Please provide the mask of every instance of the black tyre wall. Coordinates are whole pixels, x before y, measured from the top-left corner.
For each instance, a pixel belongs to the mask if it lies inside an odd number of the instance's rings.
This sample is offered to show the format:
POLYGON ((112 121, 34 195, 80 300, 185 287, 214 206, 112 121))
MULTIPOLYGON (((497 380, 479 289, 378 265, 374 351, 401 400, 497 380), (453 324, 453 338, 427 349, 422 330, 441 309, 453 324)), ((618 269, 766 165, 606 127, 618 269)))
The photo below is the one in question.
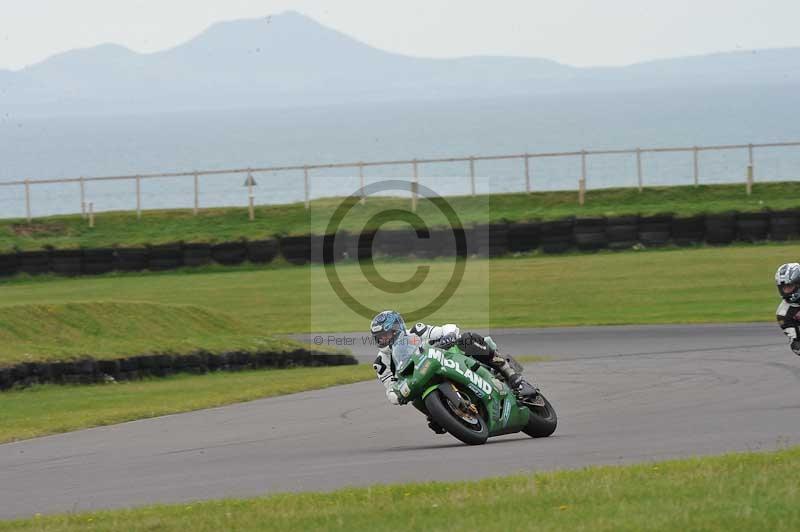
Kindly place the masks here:
POLYGON ((211 263, 211 245, 204 243, 188 243, 183 245, 183 264, 186 266, 195 267, 205 265, 211 263))
POLYGON ((257 263, 269 263, 274 259, 278 252, 278 242, 272 238, 267 240, 253 241, 247 241, 247 257, 250 262, 257 263))
POLYGON ((710 214, 706 216, 705 223, 706 242, 710 244, 730 244, 736 237, 736 218, 735 213, 723 213, 719 214, 710 214))
POLYGON ((680 218, 674 218, 672 224, 672 233, 673 241, 678 245, 685 246, 703 242, 705 238, 705 215, 697 215, 692 217, 680 218))
POLYGON ((658 215, 641 217, 639 221, 639 232, 638 237, 640 242, 647 247, 654 247, 666 245, 669 241, 671 237, 671 229, 673 218, 672 214, 662 214, 658 215))
POLYGON ((609 243, 606 233, 607 222, 606 218, 579 218, 575 220, 573 230, 575 243, 579 250, 584 251, 595 251, 601 249, 607 248, 609 243))
POLYGON ((563 253, 569 250, 574 244, 573 232, 574 218, 566 218, 566 219, 555 221, 542 222, 540 227, 541 235, 541 248, 544 253, 563 253))
POLYGON ((243 242, 230 242, 213 245, 211 248, 211 256, 214 261, 220 264, 227 265, 238 265, 245 261, 247 254, 246 244, 243 242))
POLYGON ((311 257, 311 240, 309 236, 301 236, 285 237, 280 240, 280 247, 281 253, 288 262, 297 265, 303 265, 310 261, 311 257))
POLYGON ((50 270, 50 251, 27 251, 25 252, 20 252, 18 256, 19 262, 18 271, 34 275, 48 273, 50 270))
POLYGON ((749 242, 757 242, 766 240, 768 235, 770 222, 770 214, 767 212, 754 212, 750 213, 739 213, 736 217, 736 221, 737 239, 749 242))
POLYGON ((508 242, 509 250, 513 252, 522 252, 536 249, 540 244, 541 236, 540 223, 536 222, 509 223, 508 232, 508 242))
POLYGON ((114 269, 122 271, 139 271, 147 268, 149 261, 149 250, 142 248, 120 248, 115 251, 115 262, 114 269))
POLYGON ((800 211, 796 210, 785 210, 771 213, 770 218, 769 230, 770 240, 783 241, 794 239, 800 237, 800 211))
POLYGON ((83 251, 83 274, 92 275, 108 273, 114 269, 115 261, 115 250, 111 248, 97 248, 93 249, 87 249, 83 251))
POLYGON ((181 244, 168 244, 164 245, 149 246, 148 269, 153 270, 167 270, 179 268, 183 265, 183 253, 181 244))
POLYGON ((608 240, 608 247, 615 250, 628 249, 634 246, 638 243, 639 221, 639 216, 620 216, 618 217, 612 217, 607 219, 605 230, 606 236, 608 240))

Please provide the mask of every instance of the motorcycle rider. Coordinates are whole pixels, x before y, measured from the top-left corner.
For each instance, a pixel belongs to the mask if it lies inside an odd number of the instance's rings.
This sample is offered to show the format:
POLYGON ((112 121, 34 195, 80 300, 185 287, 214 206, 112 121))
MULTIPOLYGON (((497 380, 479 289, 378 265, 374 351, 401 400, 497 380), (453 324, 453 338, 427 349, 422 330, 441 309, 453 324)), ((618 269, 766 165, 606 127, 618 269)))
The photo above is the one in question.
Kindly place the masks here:
POLYGON ((775 282, 782 300, 776 312, 777 321, 786 336, 791 340, 790 347, 795 354, 800 355, 800 263, 787 263, 780 266, 775 275, 775 282))
MULTIPOLYGON (((443 348, 448 348, 457 345, 467 355, 498 370, 509 386, 519 396, 532 397, 539 391, 513 369, 507 360, 499 354, 496 344, 489 337, 485 338, 475 333, 469 332, 461 333, 456 324, 447 324, 440 326, 432 326, 417 322, 411 329, 406 330, 404 320, 398 312, 391 310, 385 310, 376 315, 371 322, 370 331, 378 347, 378 355, 373 365, 379 381, 385 386, 387 398, 391 404, 397 405, 401 404, 401 396, 395 388, 396 380, 394 362, 391 354, 393 345, 402 335, 404 340, 420 345, 425 341, 443 348)), ((438 434, 445 431, 429 419, 429 427, 438 434)))

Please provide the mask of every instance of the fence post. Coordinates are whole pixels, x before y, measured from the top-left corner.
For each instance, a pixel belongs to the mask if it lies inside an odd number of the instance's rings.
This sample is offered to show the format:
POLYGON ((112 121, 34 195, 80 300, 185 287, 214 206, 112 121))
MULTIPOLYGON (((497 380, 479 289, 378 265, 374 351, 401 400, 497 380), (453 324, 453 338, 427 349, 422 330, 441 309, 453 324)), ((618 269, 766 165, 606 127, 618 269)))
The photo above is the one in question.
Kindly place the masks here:
POLYGON ((194 203, 193 214, 196 216, 199 210, 199 176, 195 171, 194 176, 194 203))
POLYGON ((81 215, 84 219, 86 216, 85 192, 85 185, 84 178, 82 175, 80 178, 80 189, 81 211, 81 215))
MULTIPOLYGON (((254 221, 255 217, 254 208, 254 196, 253 187, 254 181, 250 170, 249 169, 247 174, 248 196, 248 216, 250 221, 254 221)), ((307 205, 306 203, 306 208, 308 208, 307 205)))
POLYGON ((136 205, 137 219, 141 219, 141 177, 137 175, 136 178, 136 205))
POLYGON ((748 165, 747 169, 747 173, 746 190, 747 195, 751 195, 754 178, 753 171, 753 167, 752 165, 748 165))
POLYGON ((470 172, 471 194, 473 196, 475 196, 475 170, 474 157, 469 157, 470 172))
POLYGON ((360 192, 361 194, 360 204, 364 206, 366 197, 364 187, 364 166, 362 161, 359 165, 360 192))
POLYGON ((579 205, 583 206, 585 202, 586 182, 586 151, 582 149, 581 156, 581 176, 579 182, 579 205))
POLYGON ((304 186, 305 208, 307 211, 310 207, 309 186, 309 177, 308 168, 307 165, 304 169, 304 186))
POLYGON ((88 211, 89 219, 89 225, 90 229, 95 227, 95 222, 93 208, 93 202, 89 202, 89 213, 88 211))
POLYGON ((416 212, 417 203, 418 181, 418 164, 416 158, 413 161, 413 179, 411 188, 412 196, 412 200, 411 204, 412 208, 412 212, 416 212))
POLYGON ((754 164, 753 147, 752 143, 748 145, 748 157, 749 167, 751 168, 751 172, 755 173, 754 172, 754 164))
POLYGON ((27 177, 25 180, 25 190, 26 212, 27 222, 30 224, 32 221, 31 209, 30 200, 30 185, 29 180, 27 177))
POLYGON ((643 191, 643 182, 642 169, 641 152, 641 148, 636 148, 636 153, 637 175, 638 189, 640 193, 643 191))
POLYGON ((693 173, 694 185, 697 186, 699 185, 699 150, 696 145, 693 149, 693 173))
POLYGON ((529 161, 529 155, 526 153, 524 157, 525 171, 526 188, 526 192, 529 193, 531 192, 530 174, 529 161))

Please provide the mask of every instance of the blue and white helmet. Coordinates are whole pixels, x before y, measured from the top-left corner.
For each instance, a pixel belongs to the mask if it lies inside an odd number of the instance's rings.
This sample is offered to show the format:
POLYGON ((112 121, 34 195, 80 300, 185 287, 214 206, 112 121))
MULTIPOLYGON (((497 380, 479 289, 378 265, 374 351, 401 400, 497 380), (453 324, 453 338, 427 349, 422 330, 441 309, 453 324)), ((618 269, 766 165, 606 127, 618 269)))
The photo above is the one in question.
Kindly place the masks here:
POLYGON ((784 300, 789 303, 800 303, 800 263, 786 263, 779 267, 775 275, 775 281, 779 293, 784 300))
POLYGON ((371 322, 370 331, 378 346, 382 349, 393 345, 398 336, 406 332, 404 320, 398 312, 391 310, 385 310, 376 315, 371 322))

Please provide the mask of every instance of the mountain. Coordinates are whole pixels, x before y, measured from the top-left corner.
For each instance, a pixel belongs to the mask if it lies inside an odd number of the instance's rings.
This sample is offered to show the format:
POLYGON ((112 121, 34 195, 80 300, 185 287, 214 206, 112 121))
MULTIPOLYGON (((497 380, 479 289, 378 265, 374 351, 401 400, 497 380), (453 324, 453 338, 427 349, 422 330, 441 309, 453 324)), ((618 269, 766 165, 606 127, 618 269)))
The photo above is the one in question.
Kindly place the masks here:
POLYGON ((720 87, 800 83, 800 48, 728 53, 648 62, 624 67, 577 68, 538 58, 480 56, 451 59, 434 59, 411 57, 378 50, 293 11, 264 18, 217 23, 190 41, 171 49, 149 54, 140 54, 121 46, 109 44, 59 54, 19 71, 0 71, 0 113, 31 114, 99 113, 104 114, 150 111, 310 105, 379 101, 489 98, 528 94, 720 87))

